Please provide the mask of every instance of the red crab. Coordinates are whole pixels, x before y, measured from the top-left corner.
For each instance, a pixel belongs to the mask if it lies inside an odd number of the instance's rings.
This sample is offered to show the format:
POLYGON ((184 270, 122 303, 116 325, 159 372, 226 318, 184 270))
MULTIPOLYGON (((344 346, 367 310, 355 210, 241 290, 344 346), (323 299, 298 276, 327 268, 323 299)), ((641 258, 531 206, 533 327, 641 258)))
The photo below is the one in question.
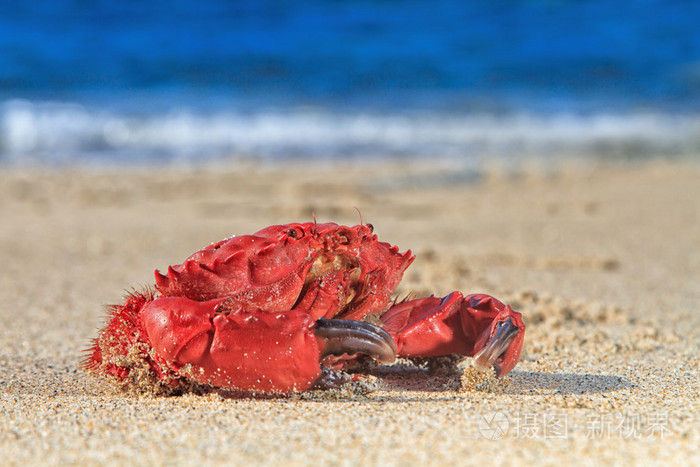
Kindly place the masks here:
POLYGON ((379 241, 370 224, 349 226, 314 222, 270 226, 252 235, 226 238, 195 253, 181 264, 169 267, 165 274, 155 271, 156 289, 131 294, 122 305, 112 306, 109 322, 100 332, 83 363, 85 368, 127 384, 177 391, 196 383, 217 388, 253 392, 284 393, 307 390, 329 373, 327 368, 340 369, 363 354, 389 364, 397 357, 430 357, 456 354, 471 356, 478 369, 495 369, 496 376, 506 375, 518 362, 525 329, 521 315, 492 297, 480 294, 465 296, 456 291, 443 298, 431 297, 392 303, 391 296, 414 257, 409 250, 400 254, 398 247, 379 241))

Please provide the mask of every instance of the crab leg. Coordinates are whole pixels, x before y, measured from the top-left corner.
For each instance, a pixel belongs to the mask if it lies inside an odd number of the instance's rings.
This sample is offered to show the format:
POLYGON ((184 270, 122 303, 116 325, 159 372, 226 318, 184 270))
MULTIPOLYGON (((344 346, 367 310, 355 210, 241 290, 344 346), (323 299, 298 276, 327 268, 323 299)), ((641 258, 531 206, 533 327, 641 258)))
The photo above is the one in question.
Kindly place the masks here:
POLYGON ((480 369, 494 368, 497 376, 505 376, 517 363, 522 345, 525 327, 519 314, 493 297, 482 294, 469 295, 465 297, 460 292, 454 292, 443 298, 429 297, 398 303, 385 312, 380 318, 384 324, 383 328, 396 340, 397 355, 401 357, 430 357, 457 354, 465 356, 475 356, 474 365, 480 369))

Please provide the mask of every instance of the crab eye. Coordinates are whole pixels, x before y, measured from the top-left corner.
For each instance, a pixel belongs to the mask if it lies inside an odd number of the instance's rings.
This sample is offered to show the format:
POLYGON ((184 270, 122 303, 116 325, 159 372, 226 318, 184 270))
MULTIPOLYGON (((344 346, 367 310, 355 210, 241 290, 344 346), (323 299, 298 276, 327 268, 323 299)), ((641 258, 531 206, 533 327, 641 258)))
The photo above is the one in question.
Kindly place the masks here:
POLYGON ((365 224, 368 229, 369 227, 370 232, 373 232, 374 230, 374 228, 372 224, 370 223, 366 223, 368 224, 365 224))
POLYGON ((291 228, 285 231, 285 233, 291 238, 296 239, 302 238, 304 235, 303 231, 299 229, 295 228, 291 228))

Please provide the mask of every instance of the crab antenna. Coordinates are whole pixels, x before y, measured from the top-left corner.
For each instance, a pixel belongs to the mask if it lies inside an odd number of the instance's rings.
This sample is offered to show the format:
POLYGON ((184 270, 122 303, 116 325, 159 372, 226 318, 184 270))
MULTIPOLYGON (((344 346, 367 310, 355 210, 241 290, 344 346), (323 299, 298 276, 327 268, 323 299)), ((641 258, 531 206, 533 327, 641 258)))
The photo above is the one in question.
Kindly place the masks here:
POLYGON ((316 212, 312 211, 312 217, 315 225, 317 224, 316 215, 315 217, 315 213, 316 212))
POLYGON ((363 222, 362 215, 358 207, 355 206, 354 208, 355 208, 358 213, 358 214, 360 218, 360 225, 363 225, 363 222))

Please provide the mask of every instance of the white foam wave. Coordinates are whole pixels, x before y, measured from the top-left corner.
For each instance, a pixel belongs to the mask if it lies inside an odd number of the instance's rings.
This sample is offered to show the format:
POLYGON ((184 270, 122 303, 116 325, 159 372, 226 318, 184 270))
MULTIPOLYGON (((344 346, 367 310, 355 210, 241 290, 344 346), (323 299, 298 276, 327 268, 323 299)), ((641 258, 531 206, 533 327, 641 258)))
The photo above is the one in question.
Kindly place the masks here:
POLYGON ((514 157, 561 153, 570 154, 627 155, 655 153, 691 153, 700 150, 700 117, 648 112, 622 115, 606 114, 579 115, 571 114, 452 114, 431 112, 395 113, 335 112, 315 109, 263 110, 256 112, 199 112, 183 110, 137 115, 89 108, 73 103, 54 103, 13 100, 0 104, 0 162, 21 164, 27 161, 58 164, 89 160, 118 163, 124 159, 142 163, 187 160, 194 161, 241 154, 264 158, 307 157, 385 156, 390 155, 480 157, 492 155, 514 157))

